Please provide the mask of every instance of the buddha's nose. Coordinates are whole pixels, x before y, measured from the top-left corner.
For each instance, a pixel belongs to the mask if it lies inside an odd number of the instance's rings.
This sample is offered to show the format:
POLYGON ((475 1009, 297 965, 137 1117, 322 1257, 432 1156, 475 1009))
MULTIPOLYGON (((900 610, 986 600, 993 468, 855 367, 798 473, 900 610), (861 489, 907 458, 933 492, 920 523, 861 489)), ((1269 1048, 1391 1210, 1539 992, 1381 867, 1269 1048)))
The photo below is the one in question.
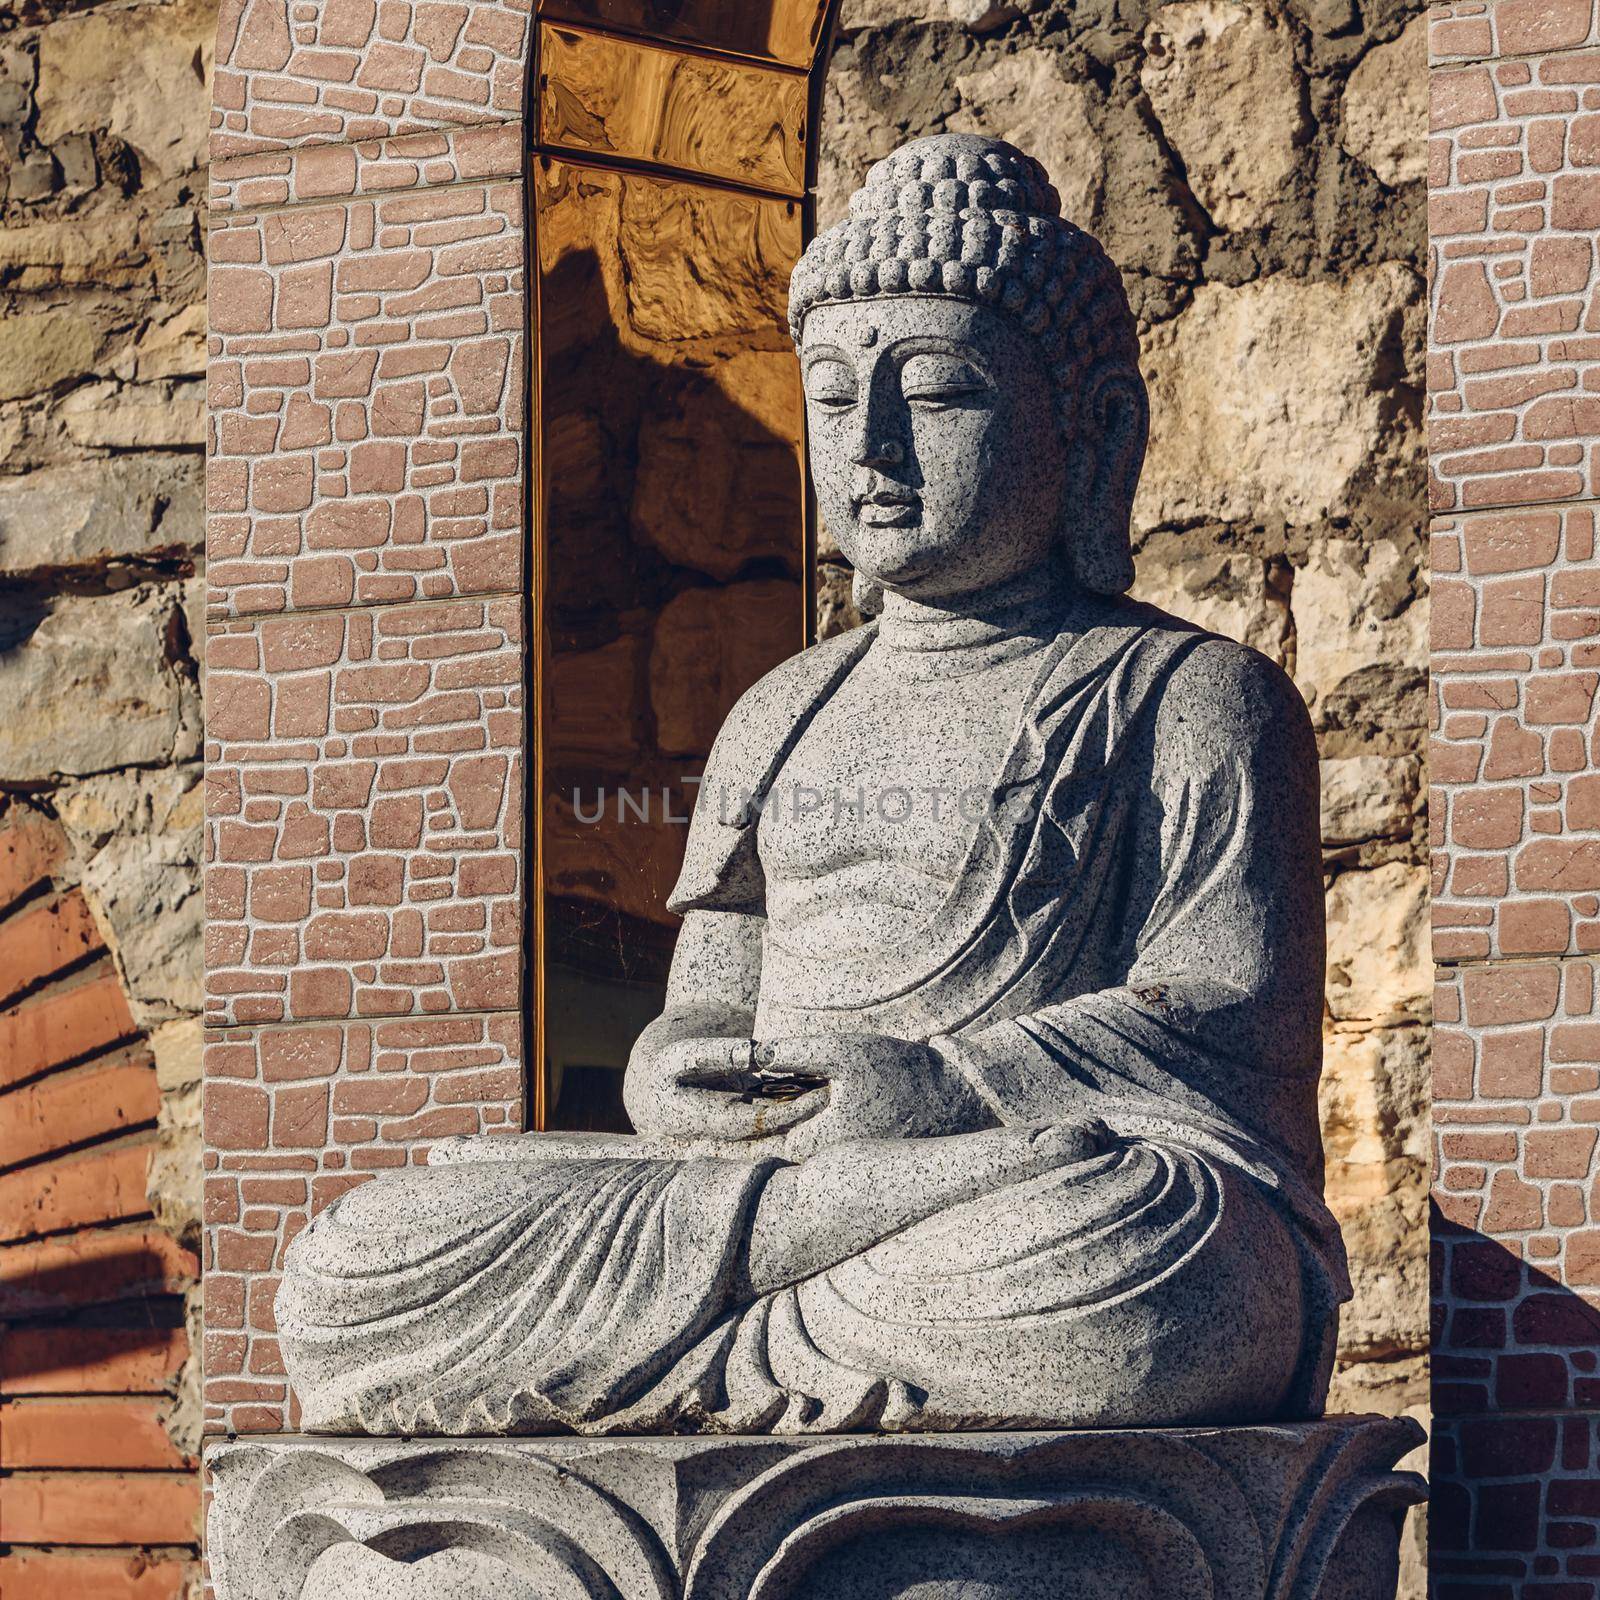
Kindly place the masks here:
POLYGON ((851 457, 855 464, 864 467, 880 469, 900 466, 906 460, 906 447, 899 435, 889 398, 880 382, 871 384, 866 404, 860 406, 854 419, 855 436, 851 443, 851 457))
POLYGON ((905 461, 905 446, 887 430, 869 427, 862 427, 851 455, 857 465, 873 468, 881 468, 899 466, 905 461))

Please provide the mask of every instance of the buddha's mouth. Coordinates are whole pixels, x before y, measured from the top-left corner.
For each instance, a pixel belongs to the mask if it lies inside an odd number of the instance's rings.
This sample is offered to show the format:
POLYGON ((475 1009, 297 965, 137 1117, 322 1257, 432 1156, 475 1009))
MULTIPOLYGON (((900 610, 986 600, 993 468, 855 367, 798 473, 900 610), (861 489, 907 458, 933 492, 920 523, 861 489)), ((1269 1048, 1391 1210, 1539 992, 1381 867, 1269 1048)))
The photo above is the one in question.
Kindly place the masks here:
POLYGON ((916 496, 905 492, 878 491, 869 495, 856 497, 857 518, 864 525, 876 527, 899 527, 911 525, 920 516, 920 502, 916 496))

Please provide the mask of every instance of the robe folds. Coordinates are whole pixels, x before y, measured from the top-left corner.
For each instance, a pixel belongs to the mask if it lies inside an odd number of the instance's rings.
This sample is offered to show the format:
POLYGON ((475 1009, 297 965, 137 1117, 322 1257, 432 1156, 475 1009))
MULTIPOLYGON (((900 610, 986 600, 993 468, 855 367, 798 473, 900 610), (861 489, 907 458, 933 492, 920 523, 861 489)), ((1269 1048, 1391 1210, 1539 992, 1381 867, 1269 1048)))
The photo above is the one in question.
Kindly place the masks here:
MULTIPOLYGON (((1323 1203, 1317 1115, 1323 952, 1316 748, 1295 690, 1264 658, 1133 602, 1082 600, 1046 651, 1002 772, 945 904, 886 948, 825 962, 790 949, 770 923, 763 940, 758 1036, 862 1031, 930 1041, 955 1059, 1000 1125, 1091 1124, 1102 1130, 1097 1151, 949 1206, 814 1276, 768 1294, 741 1293, 740 1258, 763 1187, 783 1159, 779 1148, 574 1134, 445 1141, 428 1168, 383 1177, 336 1200, 291 1245, 276 1309, 280 1340, 307 1429, 375 1433, 814 1431, 1231 1423, 1319 1414, 1325 1395, 1340 1304, 1350 1293, 1337 1226, 1323 1203)), ((871 626, 808 650, 765 678, 735 707, 712 753, 672 909, 764 913, 759 815, 801 730, 872 644, 871 626)))

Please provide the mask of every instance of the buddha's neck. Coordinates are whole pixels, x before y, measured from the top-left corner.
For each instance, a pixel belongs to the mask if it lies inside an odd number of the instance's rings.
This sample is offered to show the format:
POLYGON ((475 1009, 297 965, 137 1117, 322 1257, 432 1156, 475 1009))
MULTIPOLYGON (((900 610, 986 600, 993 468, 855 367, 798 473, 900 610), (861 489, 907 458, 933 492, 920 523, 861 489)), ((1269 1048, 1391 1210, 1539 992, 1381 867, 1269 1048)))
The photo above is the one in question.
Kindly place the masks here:
POLYGON ((1053 562, 988 589, 935 601, 921 601, 892 591, 886 593, 879 620, 878 645, 896 660, 896 670, 914 677, 966 675, 1035 651, 1055 638, 1072 608, 1069 580, 1053 562))

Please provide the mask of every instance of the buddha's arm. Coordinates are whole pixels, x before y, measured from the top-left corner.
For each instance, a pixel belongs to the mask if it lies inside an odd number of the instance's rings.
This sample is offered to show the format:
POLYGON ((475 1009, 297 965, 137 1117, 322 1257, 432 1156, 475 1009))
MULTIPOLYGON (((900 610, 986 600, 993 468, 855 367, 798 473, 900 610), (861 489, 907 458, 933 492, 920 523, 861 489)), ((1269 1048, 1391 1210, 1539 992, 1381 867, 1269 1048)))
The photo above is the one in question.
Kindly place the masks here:
POLYGON ((742 1105, 730 1094, 684 1083, 684 1075, 716 1066, 730 1066, 752 1034, 760 981, 762 916, 736 912, 694 910, 686 915, 673 956, 664 1013, 646 1028, 633 1047, 624 1082, 624 1104, 639 1133, 692 1137, 752 1138, 777 1129, 756 1126, 759 1114, 771 1108, 742 1105))
POLYGON ((690 1037, 749 1037, 760 989, 763 916, 738 912, 697 910, 686 915, 675 948, 668 983, 664 1014, 646 1029, 634 1051, 635 1061, 643 1051, 690 1037))

